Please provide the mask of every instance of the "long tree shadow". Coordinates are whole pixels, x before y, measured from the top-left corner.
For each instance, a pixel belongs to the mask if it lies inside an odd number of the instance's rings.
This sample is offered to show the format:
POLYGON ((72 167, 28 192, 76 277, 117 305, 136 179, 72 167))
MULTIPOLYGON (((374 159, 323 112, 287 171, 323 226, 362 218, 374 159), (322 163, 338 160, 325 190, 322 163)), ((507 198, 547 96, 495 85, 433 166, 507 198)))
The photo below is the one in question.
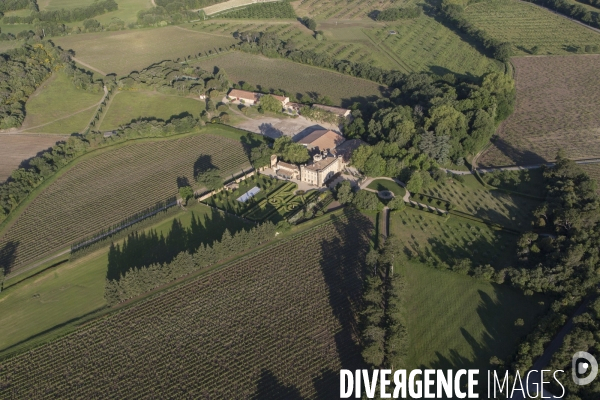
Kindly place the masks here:
POLYGON ((16 257, 17 249, 19 245, 19 241, 8 241, 0 250, 0 270, 4 276, 8 275, 12 270, 16 257))
MULTIPOLYGON (((365 368, 358 339, 358 319, 357 315, 362 306, 362 299, 364 267, 364 262, 369 246, 369 239, 368 234, 373 227, 371 221, 363 215, 352 210, 346 209, 343 217, 332 216, 333 224, 338 233, 337 237, 322 242, 321 247, 324 258, 320 265, 329 293, 329 299, 332 312, 342 328, 334 337, 341 369, 358 369, 365 368)), ((330 399, 339 397, 338 386, 335 381, 338 377, 339 371, 324 370, 313 382, 319 399, 330 399)))
POLYGON ((200 155, 194 163, 193 168, 193 176, 196 181, 199 175, 208 171, 219 169, 213 164, 211 155, 200 155))
MULTIPOLYGON (((522 149, 517 148, 510 143, 505 134, 503 137, 498 137, 493 139, 494 146, 506 157, 518 165, 527 165, 542 164, 550 162, 542 156, 530 150, 522 149)), ((478 162, 480 167, 502 167, 506 165, 500 165, 493 163, 485 163, 485 157, 482 157, 482 161, 478 162)))
POLYGON ((165 235, 154 230, 131 233, 124 241, 122 245, 111 244, 108 256, 108 262, 107 279, 120 279, 121 275, 132 269, 157 263, 161 264, 170 262, 181 252, 186 251, 193 254, 201 245, 210 245, 215 241, 221 239, 227 229, 232 234, 243 229, 243 225, 230 223, 223 214, 212 209, 210 214, 205 215, 203 220, 192 213, 191 223, 189 227, 184 227, 179 219, 174 219, 169 232, 165 235))
POLYGON ((253 400, 267 400, 271 399, 276 400, 304 400, 300 392, 297 388, 283 384, 275 375, 271 370, 263 369, 258 380, 256 392, 250 397, 253 400))

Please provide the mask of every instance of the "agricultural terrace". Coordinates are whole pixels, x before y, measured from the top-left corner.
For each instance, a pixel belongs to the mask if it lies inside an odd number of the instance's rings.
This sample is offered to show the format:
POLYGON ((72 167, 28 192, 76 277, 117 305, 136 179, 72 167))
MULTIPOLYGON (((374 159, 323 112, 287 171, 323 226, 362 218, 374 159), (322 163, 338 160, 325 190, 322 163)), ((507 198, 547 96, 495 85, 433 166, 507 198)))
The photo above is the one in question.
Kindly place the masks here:
POLYGON ((533 210, 539 205, 539 201, 530 198, 509 194, 495 190, 489 190, 483 187, 473 175, 466 175, 463 182, 456 180, 447 180, 432 186, 421 193, 436 199, 420 199, 416 194, 414 200, 425 203, 431 202, 431 205, 441 208, 437 204, 438 199, 450 202, 456 211, 470 215, 519 231, 527 231, 530 227, 533 210))
POLYGON ((169 59, 202 56, 217 52, 219 48, 225 49, 238 42, 233 37, 226 35, 221 36, 209 35, 175 26, 170 26, 165 28, 155 29, 142 29, 94 33, 53 38, 54 43, 66 50, 71 49, 75 51, 77 59, 82 61, 105 73, 115 73, 120 76, 128 74, 133 71, 142 69, 153 63, 169 59))
POLYGON ((417 19, 386 23, 364 20, 323 21, 318 23, 318 29, 323 31, 326 40, 315 40, 314 33, 299 23, 289 23, 266 21, 212 20, 184 25, 189 29, 215 34, 230 34, 247 31, 263 31, 275 34, 283 40, 293 40, 298 50, 311 50, 329 55, 341 60, 368 63, 386 69, 400 70, 404 72, 431 71, 444 74, 449 71, 460 74, 470 73, 480 75, 488 71, 503 68, 500 63, 481 54, 469 44, 467 38, 457 34, 433 18, 423 15, 417 19), (396 30, 397 35, 389 35, 390 30, 396 30), (453 55, 461 53, 463 58, 458 59, 453 55))
POLYGON ((562 55, 572 53, 588 45, 595 45, 600 46, 600 34, 543 8, 523 1, 513 0, 492 0, 471 4, 465 9, 464 17, 478 28, 484 31, 496 40, 512 43, 515 54, 520 55, 533 53, 533 48, 537 46, 537 54, 545 54, 562 55))
POLYGON ((379 97, 385 88, 377 83, 326 70, 281 59, 274 59, 238 52, 232 52, 219 56, 200 61, 199 65, 206 70, 210 70, 216 66, 223 69, 231 81, 236 82, 244 81, 265 91, 281 89, 294 96, 304 99, 318 96, 328 96, 335 105, 349 106, 355 102, 379 97))
MULTIPOLYGON (((490 358, 494 356, 504 360, 509 359, 513 354, 522 337, 532 330, 537 322, 537 317, 543 314, 552 301, 539 295, 533 296, 525 296, 519 291, 505 285, 496 285, 452 272, 436 270, 416 261, 409 261, 400 265, 396 273, 402 274, 406 290, 403 296, 405 303, 405 315, 409 341, 407 345, 408 352, 407 363, 403 368, 411 369, 420 368, 446 369, 477 368, 484 370, 490 369, 490 358), (515 321, 520 318, 524 320, 524 326, 515 326, 515 321)), ((392 230, 397 220, 395 215, 392 220, 392 230)))
POLYGON ((56 142, 67 138, 66 136, 48 135, 31 135, 27 134, 19 135, 14 135, 2 134, 0 137, 0 182, 4 182, 21 163, 22 161, 35 156, 39 152, 53 146, 56 142))
POLYGON ((597 158, 600 154, 600 116, 596 110, 600 104, 600 81, 597 74, 600 56, 595 55, 513 58, 512 62, 515 67, 517 98, 514 112, 501 126, 497 133, 499 137, 491 148, 478 159, 479 166, 520 165, 534 164, 554 160, 558 149, 564 149, 568 157, 574 159, 597 158))
POLYGON ((363 34, 369 37, 372 43, 372 48, 386 55, 395 62, 394 68, 406 73, 424 71, 431 72, 442 75, 448 72, 463 75, 474 75, 479 76, 491 71, 497 71, 504 68, 500 63, 485 56, 469 43, 469 38, 456 33, 431 17, 422 14, 419 18, 387 23, 383 26, 379 24, 375 27, 370 29, 363 29, 363 34), (390 30, 394 30, 397 34, 390 34, 390 30))
POLYGON ((31 398, 43 391, 57 397, 91 398, 96 396, 145 398, 157 396, 154 388, 160 387, 161 392, 180 393, 193 398, 262 398, 335 398, 338 388, 338 372, 340 368, 364 368, 355 334, 357 315, 362 289, 362 264, 369 246, 367 233, 373 227, 362 215, 353 213, 295 236, 231 263, 226 267, 86 325, 76 332, 0 364, 0 397, 31 398))
MULTIPOLYGON (((77 321, 81 318, 88 318, 89 314, 102 309, 107 304, 104 297, 108 260, 108 252, 105 248, 90 254, 64 263, 35 275, 35 279, 27 279, 20 282, 21 275, 4 282, 4 289, 0 295, 0 300, 3 305, 3 311, 0 315, 0 351, 71 321, 77 321)), ((193 230, 192 218, 201 224, 202 243, 210 243, 216 240, 220 240, 225 229, 234 232, 250 225, 238 218, 216 212, 203 204, 189 202, 185 210, 179 210, 175 213, 169 212, 172 216, 155 223, 143 231, 153 230, 167 238, 171 232, 174 219, 178 221, 182 229, 193 230)), ((140 247, 138 251, 149 251, 150 249, 140 247)), ((60 329, 55 333, 60 335, 60 329)))
POLYGON ((197 98, 185 98, 180 96, 163 94, 158 92, 150 92, 144 91, 140 92, 128 91, 116 92, 110 102, 101 122, 100 127, 101 131, 113 130, 122 125, 141 118, 153 118, 167 120, 173 116, 188 113, 196 118, 205 107, 205 102, 201 101, 197 98))
POLYGON ((98 104, 103 96, 103 92, 93 93, 77 88, 69 77, 60 72, 56 72, 31 95, 26 104, 26 117, 20 130, 26 130, 30 132, 69 134, 82 131, 90 121, 96 110, 98 104))
POLYGON ((176 196, 180 181, 195 182, 195 176, 211 168, 218 168, 225 179, 250 167, 247 156, 239 140, 224 137, 219 134, 232 135, 228 129, 217 127, 205 128, 203 133, 190 134, 178 139, 132 141, 116 148, 108 148, 89 154, 64 171, 58 178, 37 195, 18 217, 0 233, 0 249, 6 246, 15 247, 12 271, 16 270, 38 257, 67 247, 73 242, 119 222, 160 202, 176 196))
POLYGON ((309 16, 321 20, 333 19, 348 20, 367 19, 372 11, 386 9, 395 4, 395 0, 362 0, 358 1, 348 0, 326 1, 318 0, 299 0, 292 3, 298 15, 302 17, 309 16))
POLYGON ((407 208, 401 212, 393 211, 390 232, 396 234, 403 243, 405 253, 413 259, 433 267, 443 269, 454 266, 454 260, 468 258, 472 260, 473 266, 482 266, 488 264, 497 269, 513 266, 516 259, 516 243, 517 235, 507 232, 494 229, 485 224, 453 216, 446 218, 430 213, 416 210, 412 208, 407 208))

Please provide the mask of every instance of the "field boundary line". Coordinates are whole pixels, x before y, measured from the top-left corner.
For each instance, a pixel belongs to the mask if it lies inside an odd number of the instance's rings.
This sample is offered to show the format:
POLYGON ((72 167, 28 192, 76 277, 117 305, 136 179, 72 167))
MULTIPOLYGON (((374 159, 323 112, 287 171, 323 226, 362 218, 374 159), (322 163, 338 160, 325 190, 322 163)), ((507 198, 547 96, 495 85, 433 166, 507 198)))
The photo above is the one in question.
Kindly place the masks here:
MULTIPOLYGON (((13 134, 20 134, 27 131, 34 129, 40 128, 60 121, 65 119, 70 118, 76 115, 94 108, 101 104, 102 100, 101 101, 91 106, 68 115, 46 123, 32 127, 21 129, 14 131, 4 132, 0 132, 0 134, 6 135, 13 134)), ((67 135, 65 134, 56 134, 59 135, 67 135)), ((43 134, 46 135, 48 134, 43 134)))
POLYGON ((75 57, 71 56, 71 59, 77 63, 83 66, 101 74, 101 75, 105 76, 108 74, 101 70, 92 66, 89 64, 80 60, 75 57))

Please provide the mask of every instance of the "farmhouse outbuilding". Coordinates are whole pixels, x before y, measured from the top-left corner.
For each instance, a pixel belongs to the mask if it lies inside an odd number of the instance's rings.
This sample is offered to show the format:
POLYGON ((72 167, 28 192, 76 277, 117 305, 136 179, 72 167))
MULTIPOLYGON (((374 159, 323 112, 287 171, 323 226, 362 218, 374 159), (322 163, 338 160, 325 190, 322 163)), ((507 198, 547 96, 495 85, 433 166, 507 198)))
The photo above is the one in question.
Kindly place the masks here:
POLYGON ((311 133, 298 141, 298 142, 306 147, 310 150, 314 150, 318 152, 328 151, 332 151, 338 146, 342 144, 345 140, 343 136, 331 130, 316 130, 311 133))
POLYGON ((251 105, 255 105, 259 100, 259 94, 253 92, 242 90, 237 89, 233 89, 228 93, 227 98, 231 101, 243 102, 244 104, 251 105))

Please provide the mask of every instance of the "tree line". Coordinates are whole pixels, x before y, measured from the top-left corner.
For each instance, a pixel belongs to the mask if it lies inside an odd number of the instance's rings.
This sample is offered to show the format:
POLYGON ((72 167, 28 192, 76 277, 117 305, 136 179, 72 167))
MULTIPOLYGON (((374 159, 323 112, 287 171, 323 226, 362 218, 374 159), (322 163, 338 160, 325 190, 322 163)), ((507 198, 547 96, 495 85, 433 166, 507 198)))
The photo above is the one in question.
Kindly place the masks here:
POLYGON ((36 21, 49 22, 62 22, 66 23, 71 22, 81 21, 119 9, 118 8, 118 4, 113 0, 98 0, 87 6, 67 10, 63 9, 52 11, 33 11, 30 15, 25 17, 15 16, 6 16, 2 19, 5 24, 31 24, 36 21))
POLYGON ((254 54, 261 54, 268 57, 274 58, 283 57, 302 64, 312 65, 334 70, 349 75, 371 80, 391 87, 405 75, 401 71, 390 71, 379 68, 367 63, 357 63, 345 60, 339 60, 327 54, 318 52, 311 50, 300 50, 298 45, 292 39, 285 41, 279 38, 276 34, 265 32, 241 31, 234 33, 234 37, 240 39, 240 43, 235 46, 236 49, 254 54))
MULTIPOLYGON (((154 263, 150 265, 132 268, 124 272, 117 270, 111 270, 111 276, 106 278, 105 297, 109 305, 113 305, 131 298, 135 297, 190 273, 215 264, 232 256, 253 249, 269 241, 275 236, 276 228, 272 222, 266 222, 249 230, 242 230, 232 235, 228 230, 225 231, 220 241, 215 241, 210 245, 201 244, 194 252, 185 251, 181 252, 169 263, 154 263), (113 278, 113 273, 119 273, 118 278, 113 278)), ((112 246, 110 257, 114 257, 118 250, 118 246, 112 246)))
POLYGON ((0 13, 4 13, 8 11, 13 11, 25 9, 30 8, 37 11, 37 2, 30 0, 5 0, 0 3, 0 13))
POLYGON ((363 309, 361 313, 361 338, 362 356, 365 362, 372 368, 387 368, 395 370, 407 367, 407 358, 408 335, 403 314, 403 304, 405 293, 405 284, 400 275, 394 272, 394 263, 398 261, 401 253, 400 240, 391 234, 379 249, 371 249, 366 258, 366 264, 368 271, 363 294, 363 309))
POLYGON ((139 72, 132 72, 126 77, 118 81, 118 86, 120 90, 143 89, 147 89, 156 90, 163 93, 185 96, 192 94, 198 95, 207 94, 211 97, 211 92, 215 91, 215 95, 218 95, 229 88, 230 83, 223 70, 218 70, 213 73, 202 69, 198 66, 193 66, 173 61, 164 61, 145 68, 139 72))

